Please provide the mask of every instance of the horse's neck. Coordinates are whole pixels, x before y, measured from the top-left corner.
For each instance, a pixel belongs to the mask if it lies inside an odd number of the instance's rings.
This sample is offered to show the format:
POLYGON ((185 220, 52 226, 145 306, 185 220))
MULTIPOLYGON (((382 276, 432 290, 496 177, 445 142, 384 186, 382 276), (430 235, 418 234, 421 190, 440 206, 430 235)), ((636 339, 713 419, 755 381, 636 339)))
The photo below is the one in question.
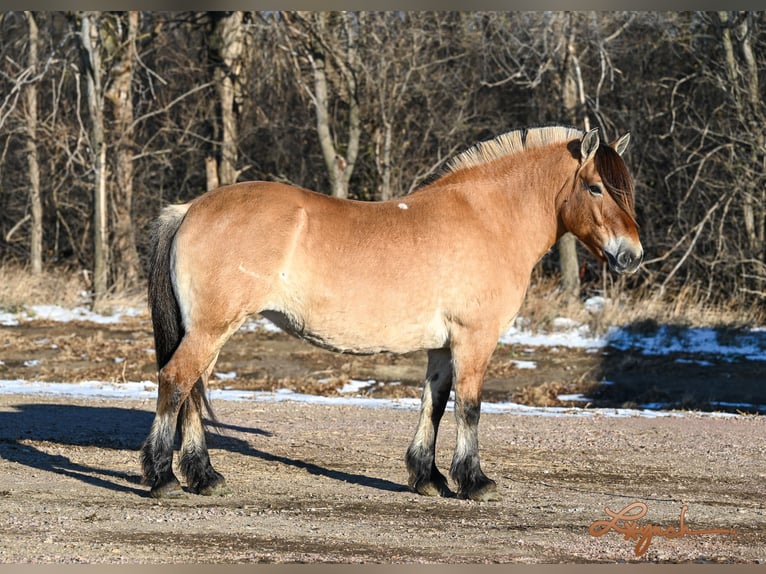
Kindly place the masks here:
MULTIPOLYGON (((561 234, 558 215, 560 193, 567 177, 560 169, 543 169, 546 165, 520 166, 516 163, 503 170, 501 166, 491 171, 479 171, 474 178, 468 171, 445 183, 478 213, 482 214, 483 221, 509 249, 515 251, 516 256, 523 254, 529 266, 533 266, 548 252, 561 234)), ((471 169, 481 170, 482 166, 471 169)))

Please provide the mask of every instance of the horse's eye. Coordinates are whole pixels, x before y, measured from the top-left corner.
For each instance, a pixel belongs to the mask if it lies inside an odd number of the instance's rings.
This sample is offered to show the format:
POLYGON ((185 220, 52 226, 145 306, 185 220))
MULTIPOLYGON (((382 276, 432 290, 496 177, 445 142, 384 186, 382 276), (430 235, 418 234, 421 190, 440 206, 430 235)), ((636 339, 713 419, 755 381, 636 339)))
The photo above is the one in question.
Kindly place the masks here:
POLYGON ((593 195, 599 196, 603 194, 603 192, 602 187, 598 184, 589 184, 588 187, 589 192, 593 195))

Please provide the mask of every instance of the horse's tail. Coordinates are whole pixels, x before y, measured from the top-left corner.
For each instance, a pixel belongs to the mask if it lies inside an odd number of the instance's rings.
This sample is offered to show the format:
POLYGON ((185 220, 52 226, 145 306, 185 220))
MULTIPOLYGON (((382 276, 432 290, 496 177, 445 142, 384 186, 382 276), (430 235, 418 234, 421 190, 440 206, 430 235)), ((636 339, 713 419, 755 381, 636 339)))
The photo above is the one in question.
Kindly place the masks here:
POLYGON ((180 343, 185 333, 174 285, 175 276, 173 266, 172 250, 174 239, 188 209, 188 204, 166 206, 153 224, 151 231, 151 247, 148 278, 148 302, 151 315, 154 334, 157 369, 162 369, 170 359, 180 343))
MULTIPOLYGON (((154 335, 157 369, 162 369, 168 362, 178 347, 185 334, 180 307, 175 286, 174 258, 172 253, 174 240, 188 210, 189 204, 166 206, 151 227, 151 248, 148 277, 148 302, 151 315, 154 335)), ((217 419, 208 400, 203 376, 195 383, 191 394, 199 393, 199 397, 212 421, 216 423, 217 419)), ((185 407, 179 410, 180 423, 185 415, 185 407)))

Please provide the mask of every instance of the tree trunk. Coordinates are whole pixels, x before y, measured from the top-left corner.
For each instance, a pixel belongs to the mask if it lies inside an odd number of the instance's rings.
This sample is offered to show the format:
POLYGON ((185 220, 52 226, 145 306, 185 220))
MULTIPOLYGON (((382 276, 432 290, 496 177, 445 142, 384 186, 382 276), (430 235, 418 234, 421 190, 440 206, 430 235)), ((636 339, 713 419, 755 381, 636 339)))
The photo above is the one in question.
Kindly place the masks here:
POLYGON ((316 121, 318 138, 327 170, 331 188, 331 195, 343 198, 348 198, 348 189, 344 182, 344 173, 347 167, 347 162, 336 150, 331 131, 326 73, 325 68, 326 64, 324 54, 314 56, 312 64, 314 79, 314 97, 316 112, 316 121))
MULTIPOLYGON (((358 70, 355 24, 350 13, 342 13, 336 18, 325 11, 315 14, 310 21, 299 16, 298 20, 306 31, 300 35, 300 45, 311 66, 313 78, 313 90, 298 79, 310 95, 315 107, 317 133, 333 196, 348 198, 349 184, 358 154, 361 131, 360 105, 356 77, 358 70), (328 74, 334 73, 333 77, 340 93, 336 95, 348 105, 345 154, 338 147, 333 136, 333 120, 331 110, 328 74), (340 36, 345 36, 345 40, 340 40, 340 36), (339 31, 342 23, 343 31, 339 31)), ((288 28, 293 29, 292 19, 290 15, 284 15, 288 28)))
POLYGON ((100 54, 99 27, 99 12, 87 12, 82 14, 80 40, 85 58, 84 69, 86 80, 88 110, 91 122, 90 131, 90 146, 94 164, 93 238, 94 244, 94 253, 92 285, 94 298, 94 309, 100 308, 108 288, 108 279, 109 259, 107 225, 106 162, 106 148, 104 136, 103 93, 101 78, 102 66, 100 54))
MULTIPOLYGON (((566 116, 573 125, 578 125, 581 119, 585 130, 589 130, 589 121, 584 109, 585 102, 584 93, 576 50, 574 14, 570 12, 564 15, 566 24, 562 31, 566 40, 566 48, 562 70, 563 75, 561 96, 566 116), (582 108, 582 118, 578 117, 582 108)), ((579 261, 577 251, 577 239, 570 233, 566 233, 557 242, 561 275, 561 287, 564 294, 576 299, 580 293, 579 261)))
POLYGON ((218 178, 221 186, 235 183, 239 174, 236 168, 238 157, 238 131, 237 127, 238 115, 235 104, 236 92, 239 88, 238 83, 242 65, 242 58, 244 50, 243 11, 235 11, 218 19, 215 26, 213 45, 216 49, 219 61, 214 71, 214 77, 220 108, 220 118, 222 130, 221 150, 219 163, 218 178))
POLYGON ((382 144, 378 147, 382 148, 375 154, 378 161, 378 169, 381 178, 380 183, 380 200, 385 201, 393 198, 393 192, 391 180, 391 161, 392 132, 393 128, 390 120, 384 118, 383 125, 382 144))
POLYGON ((114 276, 113 287, 120 292, 137 287, 139 276, 139 261, 132 218, 133 190, 133 125, 134 115, 132 97, 132 86, 135 57, 135 46, 139 15, 135 10, 127 14, 127 30, 124 39, 118 35, 113 43, 116 49, 113 56, 117 62, 111 72, 111 83, 106 95, 112 104, 115 123, 115 130, 118 136, 115 146, 116 163, 115 176, 116 181, 111 198, 113 221, 113 241, 112 254, 114 258, 112 265, 114 276))
MULTIPOLYGON (((753 144, 750 148, 750 166, 766 165, 766 160, 763 156, 766 148, 766 132, 763 128, 763 119, 758 117, 761 101, 757 65, 752 46, 752 34, 748 15, 741 16, 738 23, 732 23, 728 12, 721 10, 718 14, 721 25, 721 35, 724 51, 725 64, 730 91, 737 110, 739 122, 746 131, 752 134, 753 144), (743 61, 741 69, 738 64, 733 36, 737 38, 743 61)), ((766 197, 763 187, 759 182, 760 177, 756 173, 755 180, 747 181, 742 190, 743 223, 750 247, 754 253, 756 258, 764 256, 766 245, 765 240, 766 212, 763 208, 763 202, 766 197)))
MULTIPOLYGON (((29 180, 29 195, 32 223, 32 227, 30 239, 30 254, 31 272, 35 275, 42 273, 43 227, 43 212, 41 196, 39 162, 37 142, 38 105, 37 82, 32 80, 26 87, 25 93, 26 99, 26 124, 27 138, 26 145, 29 180)), ((36 75, 38 64, 38 28, 32 12, 26 12, 29 34, 28 66, 32 71, 32 76, 36 75)))
POLYGON ((206 190, 210 191, 219 187, 220 185, 218 177, 217 163, 215 158, 211 156, 207 156, 205 159, 206 183, 206 190))

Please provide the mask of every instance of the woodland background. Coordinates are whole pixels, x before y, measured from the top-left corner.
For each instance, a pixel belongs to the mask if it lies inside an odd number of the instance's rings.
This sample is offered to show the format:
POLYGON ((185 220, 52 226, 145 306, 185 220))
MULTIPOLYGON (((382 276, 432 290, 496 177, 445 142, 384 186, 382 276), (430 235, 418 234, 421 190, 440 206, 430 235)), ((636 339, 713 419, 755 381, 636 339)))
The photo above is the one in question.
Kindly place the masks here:
POLYGON ((564 123, 582 128, 599 127, 608 140, 630 130, 633 142, 625 157, 636 182, 636 202, 646 261, 638 275, 616 280, 567 235, 535 271, 536 278, 554 280, 562 291, 575 296, 619 282, 620 290, 667 300, 689 297, 702 304, 736 307, 752 317, 763 316, 766 300, 766 13, 762 12, 135 12, 0 12, 0 266, 21 266, 34 275, 53 268, 85 276, 96 307, 110 293, 143 290, 148 225, 164 204, 188 200, 215 186, 251 179, 280 180, 334 195, 377 201, 406 194, 428 179, 448 158, 476 142, 519 127, 564 123))

